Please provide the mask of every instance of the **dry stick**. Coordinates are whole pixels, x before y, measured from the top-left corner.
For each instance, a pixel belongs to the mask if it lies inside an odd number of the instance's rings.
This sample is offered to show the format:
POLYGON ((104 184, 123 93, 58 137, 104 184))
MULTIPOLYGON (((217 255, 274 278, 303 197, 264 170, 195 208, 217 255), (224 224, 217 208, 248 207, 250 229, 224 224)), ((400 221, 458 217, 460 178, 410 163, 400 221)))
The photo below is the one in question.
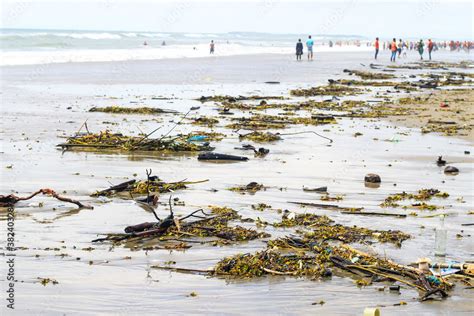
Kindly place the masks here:
POLYGON ((193 109, 192 107, 181 119, 181 120, 176 123, 167 133, 162 136, 159 140, 160 141, 171 133, 176 127, 178 125, 182 122, 193 109))
POLYGON ((188 215, 184 217, 179 219, 181 221, 190 217, 195 217, 202 218, 204 217, 195 216, 194 214, 198 213, 199 212, 200 212, 206 216, 210 215, 208 214, 207 214, 202 210, 204 209, 199 209, 195 211, 188 215))
POLYGON ((82 125, 81 125, 79 129, 76 133, 77 136, 85 125, 86 126, 86 130, 89 132, 87 128, 87 120, 89 119, 86 119, 82 125))
POLYGON ((406 284, 412 287, 419 288, 417 289, 424 291, 428 291, 425 288, 420 286, 396 277, 388 274, 382 273, 378 271, 371 269, 358 265, 347 265, 348 268, 353 268, 360 269, 365 271, 370 272, 373 274, 379 275, 402 283, 406 284))
MULTIPOLYGON (((12 200, 13 204, 18 203, 16 202, 21 201, 28 200, 41 193, 46 195, 50 195, 59 200, 65 202, 76 204, 79 208, 93 209, 93 207, 88 205, 85 205, 78 201, 58 195, 54 190, 48 189, 41 189, 26 197, 18 197, 14 195, 13 194, 9 196, 12 200)), ((3 197, 7 199, 8 196, 3 197)))
POLYGON ((154 265, 155 266, 151 266, 151 268, 166 270, 174 271, 175 272, 188 273, 207 274, 211 275, 209 274, 215 273, 215 269, 207 270, 192 269, 182 268, 170 267, 154 265))

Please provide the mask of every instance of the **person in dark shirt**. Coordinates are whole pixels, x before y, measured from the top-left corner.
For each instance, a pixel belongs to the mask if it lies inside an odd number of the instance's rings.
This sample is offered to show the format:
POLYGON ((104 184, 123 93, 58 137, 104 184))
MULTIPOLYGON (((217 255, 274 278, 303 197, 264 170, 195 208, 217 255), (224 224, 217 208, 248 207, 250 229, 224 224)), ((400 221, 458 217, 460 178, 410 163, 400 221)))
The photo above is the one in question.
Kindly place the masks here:
POLYGON ((296 45, 296 58, 297 60, 301 60, 301 56, 303 55, 303 42, 302 44, 301 39, 299 39, 296 45))

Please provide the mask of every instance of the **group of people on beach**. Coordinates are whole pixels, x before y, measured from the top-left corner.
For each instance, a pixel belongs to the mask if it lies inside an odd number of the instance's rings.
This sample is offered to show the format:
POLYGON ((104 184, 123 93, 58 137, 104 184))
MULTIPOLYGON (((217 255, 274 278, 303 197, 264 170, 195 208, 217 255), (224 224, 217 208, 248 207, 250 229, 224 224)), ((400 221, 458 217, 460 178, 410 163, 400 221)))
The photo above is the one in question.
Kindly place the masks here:
MULTIPOLYGON (((391 52, 390 62, 395 62, 398 54, 399 59, 402 55, 406 58, 406 53, 408 49, 413 50, 417 50, 420 56, 420 59, 423 60, 423 57, 425 44, 421 38, 417 43, 405 41, 401 39, 397 42, 396 38, 393 38, 392 42, 387 43, 383 42, 383 48, 384 50, 388 48, 391 52)), ((430 38, 426 44, 428 51, 429 57, 430 61, 432 56, 431 57, 432 52, 435 47, 435 44, 430 38)), ((375 50, 375 54, 374 58, 377 59, 379 53, 380 47, 380 42, 378 37, 377 37, 374 44, 375 50)))
MULTIPOLYGON (((308 53, 307 56, 308 60, 313 60, 313 50, 314 42, 311 35, 309 35, 308 38, 307 42, 306 40, 306 45, 308 53)), ((296 45, 296 56, 297 60, 301 60, 302 59, 303 51, 303 44, 300 38, 298 41, 296 45)))

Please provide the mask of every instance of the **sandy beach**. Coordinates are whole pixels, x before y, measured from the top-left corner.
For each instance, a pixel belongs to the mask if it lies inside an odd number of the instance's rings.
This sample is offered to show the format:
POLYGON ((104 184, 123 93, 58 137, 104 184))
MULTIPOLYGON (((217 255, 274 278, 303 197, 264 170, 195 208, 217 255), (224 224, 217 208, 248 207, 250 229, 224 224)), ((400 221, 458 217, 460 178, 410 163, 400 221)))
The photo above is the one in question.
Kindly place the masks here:
MULTIPOLYGON (((457 64, 464 60, 471 60, 468 68, 420 69, 389 68, 389 53, 384 50, 376 64, 366 52, 323 52, 316 54, 314 62, 296 62, 293 55, 269 54, 199 58, 7 66, 2 67, 1 184, 0 194, 25 196, 42 188, 50 188, 61 194, 91 205, 94 209, 83 209, 42 195, 15 205, 16 261, 16 309, 19 314, 135 314, 139 313, 229 315, 246 314, 361 315, 365 307, 379 307, 384 315, 441 315, 470 313, 474 296, 469 284, 458 282, 446 299, 420 302, 418 290, 402 283, 400 292, 389 291, 389 281, 358 286, 356 277, 347 272, 334 270, 331 278, 315 278, 270 274, 256 278, 213 276, 153 268, 158 266, 209 271, 225 257, 265 250, 269 240, 294 235, 303 227, 279 227, 270 224, 280 222, 284 213, 326 215, 340 225, 364 227, 376 231, 399 230, 411 236, 400 245, 373 239, 349 244, 355 248, 408 266, 422 256, 445 262, 474 260, 473 227, 464 224, 473 224, 473 81, 468 77, 459 85, 427 89, 414 86, 402 89, 392 86, 349 86, 361 90, 357 94, 300 96, 290 92, 328 85, 328 80, 359 80, 358 76, 348 74, 345 69, 394 75, 389 81, 418 84, 425 74, 440 74, 448 71, 473 74, 472 56, 464 52, 441 52, 435 57, 438 62, 457 64), (229 226, 241 226, 269 236, 246 241, 229 241, 222 238, 210 243, 212 237, 182 236, 183 248, 168 248, 157 238, 147 240, 144 244, 91 242, 109 233, 118 234, 127 226, 155 220, 152 212, 135 201, 133 195, 93 197, 94 193, 125 181, 145 179, 147 169, 164 181, 208 181, 189 185, 185 189, 160 194, 156 213, 161 219, 169 215, 168 199, 172 194, 174 215, 180 217, 202 208, 207 213, 215 206, 233 208, 246 221, 234 220, 229 226), (248 161, 215 163, 199 161, 197 152, 124 151, 104 150, 63 150, 56 146, 83 129, 85 121, 91 134, 106 131, 139 137, 161 128, 152 135, 158 139, 172 129, 171 135, 208 132, 223 133, 222 141, 210 141, 214 152, 248 157, 248 161), (427 203, 434 206, 433 210, 422 209, 410 201, 403 201, 405 208, 380 206, 389 195, 431 188, 448 193, 447 197, 435 197, 427 203), (259 123, 277 120, 284 128, 271 125, 259 131, 279 133, 281 140, 261 143, 238 137, 253 130, 228 127, 254 115, 259 123), (178 111, 156 115, 90 112, 91 107, 148 107, 178 111), (434 257, 435 233, 440 214, 446 214, 445 225, 448 231, 447 256, 443 259, 434 257), (429 121, 454 122, 463 128, 447 136, 435 131, 421 132, 429 121), (322 204, 401 216, 366 216, 318 206, 301 207, 291 201, 322 204), (242 102, 198 101, 203 96, 243 96, 242 102), (458 174, 447 174, 435 163, 439 155, 460 170, 458 174), (266 188, 253 193, 228 190, 254 181, 266 188), (239 150, 245 143, 270 150, 265 157, 256 157, 252 151, 239 150), (383 179, 379 187, 365 186, 364 176, 374 172, 383 179), (398 104, 399 99, 431 95, 430 99, 419 103, 398 104), (330 124, 318 124, 312 116, 331 115, 330 124), (327 195, 303 190, 326 186, 327 195), (341 106, 346 100, 361 101, 355 107, 341 106), (213 124, 198 122, 202 117, 218 120, 213 124), (307 118, 307 124, 293 123, 297 117, 307 118), (252 99, 244 99, 250 96, 262 96, 265 101, 252 99), (399 108, 408 109, 401 114, 393 115, 399 108)), ((419 58, 412 54, 395 65, 413 65, 419 58)), ((2 207, 0 219, 5 224, 7 213, 2 207)))

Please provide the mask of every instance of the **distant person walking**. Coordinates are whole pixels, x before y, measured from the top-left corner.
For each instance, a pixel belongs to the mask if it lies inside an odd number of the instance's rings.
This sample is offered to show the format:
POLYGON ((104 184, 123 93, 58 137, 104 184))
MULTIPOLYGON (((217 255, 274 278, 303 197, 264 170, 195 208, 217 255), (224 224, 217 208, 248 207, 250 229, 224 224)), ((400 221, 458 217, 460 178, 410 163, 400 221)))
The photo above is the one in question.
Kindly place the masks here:
POLYGON ((214 54, 215 49, 215 45, 213 40, 211 40, 210 47, 210 54, 214 54))
POLYGON ((398 48, 397 46, 398 56, 400 59, 401 55, 403 47, 403 43, 402 39, 399 39, 398 48))
POLYGON ((296 45, 296 58, 297 60, 301 60, 303 53, 303 42, 302 44, 301 39, 298 39, 298 41, 296 45))
POLYGON ((418 50, 420 57, 421 60, 423 60, 424 46, 423 40, 421 38, 418 44, 418 50))
POLYGON ((308 37, 308 41, 307 39, 306 44, 308 51, 308 60, 313 60, 313 52, 314 40, 313 42, 312 38, 310 34, 308 37))
POLYGON ((379 51, 380 44, 379 43, 379 38, 377 37, 375 41, 375 60, 377 60, 377 58, 379 51))
POLYGON ((431 39, 429 39, 428 42, 428 46, 429 60, 431 60, 431 54, 433 50, 434 46, 434 45, 431 39))
POLYGON ((391 56, 390 61, 395 62, 396 60, 397 51, 398 51, 396 40, 394 37, 393 40, 391 44, 390 43, 391 56))

